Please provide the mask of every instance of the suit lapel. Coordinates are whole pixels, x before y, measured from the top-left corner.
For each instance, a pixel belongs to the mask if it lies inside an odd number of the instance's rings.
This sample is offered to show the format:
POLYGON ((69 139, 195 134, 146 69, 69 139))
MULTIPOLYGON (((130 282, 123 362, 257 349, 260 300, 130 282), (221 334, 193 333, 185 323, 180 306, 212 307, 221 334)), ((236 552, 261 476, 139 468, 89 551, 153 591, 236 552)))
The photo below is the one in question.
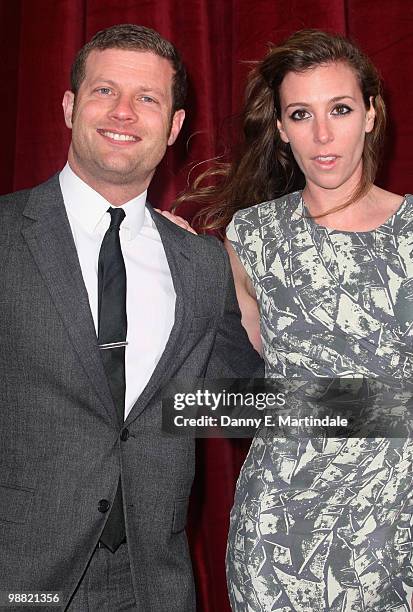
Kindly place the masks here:
POLYGON ((146 386, 130 412, 125 422, 126 424, 135 419, 144 409, 153 396, 163 384, 167 380, 174 375, 180 364, 177 359, 178 352, 193 317, 196 282, 194 263, 191 257, 191 251, 188 247, 187 238, 188 234, 148 206, 162 241, 170 270, 176 295, 175 312, 175 320, 168 340, 165 349, 146 386))
MULTIPOLYGON (((90 381, 102 403, 111 422, 116 426, 116 415, 99 352, 95 330, 87 293, 69 223, 65 209, 57 175, 33 190, 24 211, 25 221, 22 232, 67 331, 69 338, 90 381)), ((164 351, 148 383, 130 412, 125 422, 128 423, 139 415, 165 380, 173 376, 180 365, 177 361, 177 353, 193 316, 196 282, 194 266, 186 240, 187 236, 185 232, 157 213, 148 205, 160 235, 164 247, 176 294, 175 313, 175 321, 164 351)))
POLYGON ((83 280, 75 246, 65 209, 57 175, 33 190, 23 214, 26 218, 22 232, 43 279, 49 291, 56 308, 67 330, 69 338, 89 379, 111 420, 116 424, 116 416, 97 344, 97 339, 87 293, 83 280))

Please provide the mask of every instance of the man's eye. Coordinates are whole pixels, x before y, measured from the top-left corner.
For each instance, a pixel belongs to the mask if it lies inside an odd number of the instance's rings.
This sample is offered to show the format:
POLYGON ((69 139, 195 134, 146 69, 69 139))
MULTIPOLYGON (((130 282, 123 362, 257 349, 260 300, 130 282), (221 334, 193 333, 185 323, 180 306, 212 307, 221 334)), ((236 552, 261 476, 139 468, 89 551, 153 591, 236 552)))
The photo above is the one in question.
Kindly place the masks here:
POLYGON ((353 111, 352 110, 348 105, 342 104, 338 104, 340 105, 337 105, 333 108, 332 113, 334 115, 344 115, 348 114, 353 111))
POLYGON ((144 95, 140 97, 140 100, 146 103, 153 103, 156 101, 150 96, 144 95))
POLYGON ((291 114, 290 117, 293 121, 300 121, 306 119, 310 116, 309 112, 303 109, 298 109, 291 114))
POLYGON ((106 87, 101 87, 96 90, 96 91, 101 94, 104 95, 110 95, 112 92, 110 88, 106 87))

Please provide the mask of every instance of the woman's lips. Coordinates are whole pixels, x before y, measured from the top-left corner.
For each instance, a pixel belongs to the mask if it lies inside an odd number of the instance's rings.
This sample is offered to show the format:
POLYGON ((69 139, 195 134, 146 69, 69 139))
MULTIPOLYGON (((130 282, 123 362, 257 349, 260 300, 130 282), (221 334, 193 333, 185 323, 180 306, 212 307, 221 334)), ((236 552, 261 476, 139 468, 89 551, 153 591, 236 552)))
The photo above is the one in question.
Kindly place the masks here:
POLYGON ((314 162, 320 167, 328 169, 334 167, 340 158, 341 157, 333 154, 329 155, 321 155, 313 157, 312 160, 314 162))

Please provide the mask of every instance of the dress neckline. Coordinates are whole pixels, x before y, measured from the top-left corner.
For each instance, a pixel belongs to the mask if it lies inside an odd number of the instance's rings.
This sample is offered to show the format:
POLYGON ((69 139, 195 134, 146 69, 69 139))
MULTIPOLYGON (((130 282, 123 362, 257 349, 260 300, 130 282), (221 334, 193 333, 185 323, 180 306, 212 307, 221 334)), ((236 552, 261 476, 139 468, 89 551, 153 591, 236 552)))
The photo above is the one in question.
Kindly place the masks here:
POLYGON ((402 201, 396 211, 391 215, 380 225, 370 230, 359 231, 349 230, 343 230, 322 225, 316 222, 310 214, 305 204, 301 190, 299 194, 303 218, 316 230, 325 232, 331 234, 333 233, 347 235, 370 235, 379 231, 393 222, 404 210, 407 205, 413 201, 413 196, 410 194, 405 194, 402 201))

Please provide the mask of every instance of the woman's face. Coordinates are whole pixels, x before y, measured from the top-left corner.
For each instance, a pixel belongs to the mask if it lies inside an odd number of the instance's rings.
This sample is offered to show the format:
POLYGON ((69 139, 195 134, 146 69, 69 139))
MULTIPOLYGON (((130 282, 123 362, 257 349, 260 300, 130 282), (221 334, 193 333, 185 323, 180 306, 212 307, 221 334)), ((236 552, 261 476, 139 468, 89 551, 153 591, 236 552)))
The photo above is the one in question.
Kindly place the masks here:
POLYGON ((360 181, 362 172, 362 157, 365 135, 373 129, 375 112, 372 106, 366 110, 361 91, 356 75, 346 63, 338 62, 315 67, 302 73, 291 72, 286 75, 280 87, 281 119, 276 122, 283 142, 290 143, 292 152, 306 179, 307 187, 314 186, 325 189, 348 188, 351 192, 360 181))

